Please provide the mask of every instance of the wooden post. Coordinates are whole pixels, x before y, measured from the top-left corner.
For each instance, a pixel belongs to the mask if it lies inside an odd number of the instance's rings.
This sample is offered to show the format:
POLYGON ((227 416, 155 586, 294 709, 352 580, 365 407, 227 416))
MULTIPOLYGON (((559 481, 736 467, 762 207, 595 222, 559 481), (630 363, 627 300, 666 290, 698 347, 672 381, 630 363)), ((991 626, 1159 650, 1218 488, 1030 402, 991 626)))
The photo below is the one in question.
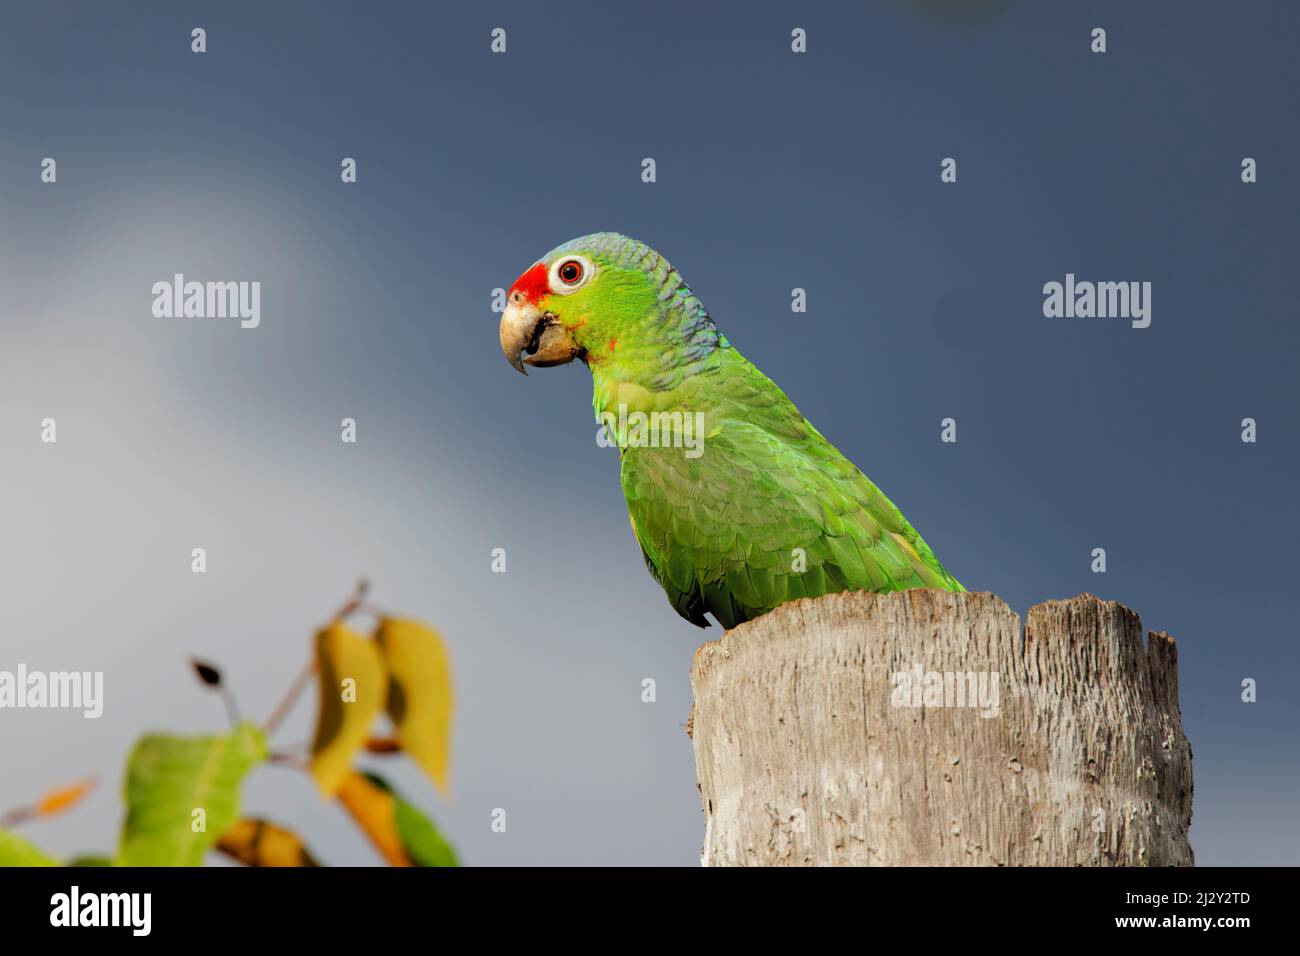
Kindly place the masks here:
POLYGON ((915 590, 888 594, 846 593, 793 601, 698 648, 692 672, 695 703, 691 727, 705 827, 704 865, 1193 865, 1188 837, 1192 798, 1191 750, 1180 723, 1175 642, 1165 633, 1152 633, 1144 650, 1139 616, 1122 605, 1086 594, 1032 607, 1023 633, 1018 615, 992 594, 915 590))

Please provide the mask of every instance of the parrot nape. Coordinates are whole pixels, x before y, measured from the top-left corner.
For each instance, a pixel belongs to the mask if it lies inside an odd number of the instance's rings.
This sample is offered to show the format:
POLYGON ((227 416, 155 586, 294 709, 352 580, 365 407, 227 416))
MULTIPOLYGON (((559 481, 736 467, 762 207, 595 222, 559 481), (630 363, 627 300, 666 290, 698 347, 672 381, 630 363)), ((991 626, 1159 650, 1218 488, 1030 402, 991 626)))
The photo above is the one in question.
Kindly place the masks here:
POLYGON ((681 617, 707 628, 706 611, 727 629, 791 600, 848 590, 891 591, 918 587, 964 591, 891 501, 809 423, 784 393, 730 344, 673 267, 652 248, 620 234, 605 232, 570 240, 533 265, 511 286, 499 329, 501 349, 514 368, 557 366, 579 358, 592 370, 596 419, 622 429, 630 414, 678 413, 677 422, 703 421, 702 444, 695 454, 618 435, 621 481, 632 525, 649 569, 681 617))

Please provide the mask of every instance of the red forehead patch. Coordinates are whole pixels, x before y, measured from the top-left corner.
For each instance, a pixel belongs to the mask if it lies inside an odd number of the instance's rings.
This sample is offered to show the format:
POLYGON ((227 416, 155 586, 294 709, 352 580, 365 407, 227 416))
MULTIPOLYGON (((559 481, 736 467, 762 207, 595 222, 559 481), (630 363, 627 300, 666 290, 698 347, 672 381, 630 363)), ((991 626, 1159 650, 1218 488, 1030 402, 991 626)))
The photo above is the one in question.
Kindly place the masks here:
POLYGON ((509 291, 512 296, 516 291, 521 292, 530 303, 537 304, 543 296, 549 292, 548 271, 544 263, 538 262, 517 279, 509 291))

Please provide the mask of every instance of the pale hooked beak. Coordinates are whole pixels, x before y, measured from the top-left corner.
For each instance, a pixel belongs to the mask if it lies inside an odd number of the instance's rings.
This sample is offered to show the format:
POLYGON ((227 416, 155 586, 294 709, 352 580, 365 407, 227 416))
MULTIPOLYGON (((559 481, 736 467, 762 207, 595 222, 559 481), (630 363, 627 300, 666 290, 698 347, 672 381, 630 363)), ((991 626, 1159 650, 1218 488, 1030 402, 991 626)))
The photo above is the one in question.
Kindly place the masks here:
POLYGON ((526 376, 525 363, 537 367, 546 367, 568 363, 581 352, 553 313, 544 313, 524 298, 511 300, 503 314, 499 328, 499 337, 502 350, 510 364, 526 376))

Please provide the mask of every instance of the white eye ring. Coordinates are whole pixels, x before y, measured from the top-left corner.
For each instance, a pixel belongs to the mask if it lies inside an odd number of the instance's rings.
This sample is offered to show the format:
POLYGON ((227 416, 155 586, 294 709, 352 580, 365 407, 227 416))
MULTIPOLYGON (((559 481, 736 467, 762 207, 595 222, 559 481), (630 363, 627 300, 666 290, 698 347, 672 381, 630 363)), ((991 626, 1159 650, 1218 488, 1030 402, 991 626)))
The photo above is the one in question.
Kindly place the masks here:
POLYGON ((595 266, 587 257, 580 255, 572 254, 563 256, 557 259, 550 269, 548 280, 549 286, 553 293, 563 295, 569 295, 579 290, 589 283, 597 271, 595 266), (581 270, 579 276, 571 282, 561 277, 560 270, 570 263, 576 264, 581 270))

